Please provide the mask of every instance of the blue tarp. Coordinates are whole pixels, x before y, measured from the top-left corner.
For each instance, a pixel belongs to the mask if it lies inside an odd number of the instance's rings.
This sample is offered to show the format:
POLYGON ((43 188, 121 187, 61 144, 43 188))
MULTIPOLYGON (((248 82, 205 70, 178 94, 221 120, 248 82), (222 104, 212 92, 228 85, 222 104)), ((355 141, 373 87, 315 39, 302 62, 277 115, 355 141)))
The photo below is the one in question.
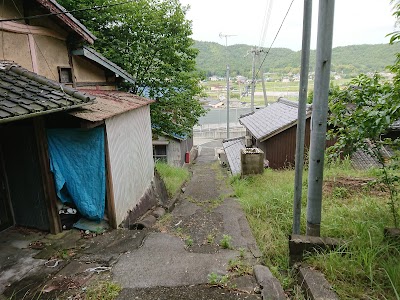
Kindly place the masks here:
POLYGON ((74 203, 80 213, 85 217, 92 220, 103 220, 105 204, 105 163, 104 140, 104 128, 95 128, 90 130, 76 129, 51 129, 47 130, 48 144, 50 159, 50 168, 54 175, 57 195, 63 203, 74 203))

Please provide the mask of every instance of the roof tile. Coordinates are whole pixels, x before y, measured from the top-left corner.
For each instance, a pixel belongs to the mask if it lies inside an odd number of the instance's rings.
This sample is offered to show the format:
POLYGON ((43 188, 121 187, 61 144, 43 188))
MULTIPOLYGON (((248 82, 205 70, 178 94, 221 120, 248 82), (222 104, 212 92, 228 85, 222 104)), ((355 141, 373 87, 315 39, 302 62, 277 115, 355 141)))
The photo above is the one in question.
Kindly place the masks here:
POLYGON ((58 111, 82 106, 93 102, 95 98, 68 87, 63 87, 57 82, 52 81, 46 78, 29 71, 11 62, 0 61, 0 123, 8 122, 23 118, 28 118, 38 114, 46 114, 58 111))
POLYGON ((92 104, 68 113, 74 116, 92 122, 101 121, 126 112, 151 104, 155 101, 129 93, 120 91, 111 91, 89 90, 82 90, 95 96, 96 96, 96 102, 92 104))
POLYGON ((236 175, 241 173, 241 164, 240 151, 241 149, 245 149, 244 138, 245 137, 239 137, 241 138, 236 138, 223 141, 223 146, 225 153, 227 157, 230 168, 233 175, 236 175))

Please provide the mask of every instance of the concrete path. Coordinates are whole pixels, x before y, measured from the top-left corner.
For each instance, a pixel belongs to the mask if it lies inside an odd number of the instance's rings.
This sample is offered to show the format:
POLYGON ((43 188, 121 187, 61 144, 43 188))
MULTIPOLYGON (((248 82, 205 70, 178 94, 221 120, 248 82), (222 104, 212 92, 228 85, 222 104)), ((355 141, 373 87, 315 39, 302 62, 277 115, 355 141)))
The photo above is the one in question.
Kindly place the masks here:
POLYGON ((192 176, 183 193, 178 200, 175 208, 169 216, 160 221, 159 232, 149 234, 144 241, 142 247, 121 256, 112 271, 114 280, 122 285, 124 290, 118 299, 219 299, 221 295, 226 299, 261 299, 260 295, 254 293, 258 285, 252 275, 247 274, 256 262, 256 258, 260 255, 244 214, 236 199, 231 198, 232 191, 227 182, 227 178, 217 161, 216 148, 221 147, 221 141, 213 140, 199 146, 199 156, 190 169, 192 176), (208 285, 209 277, 213 273, 220 277, 227 274, 230 278, 223 293, 217 293, 208 285), (236 272, 235 268, 242 264, 248 270, 236 272), (229 249, 224 249, 221 241, 225 238, 228 242, 229 249), (154 295, 149 298, 143 295, 154 295), (189 289, 195 285, 196 289, 189 289), (202 294, 204 298, 198 297, 202 294))

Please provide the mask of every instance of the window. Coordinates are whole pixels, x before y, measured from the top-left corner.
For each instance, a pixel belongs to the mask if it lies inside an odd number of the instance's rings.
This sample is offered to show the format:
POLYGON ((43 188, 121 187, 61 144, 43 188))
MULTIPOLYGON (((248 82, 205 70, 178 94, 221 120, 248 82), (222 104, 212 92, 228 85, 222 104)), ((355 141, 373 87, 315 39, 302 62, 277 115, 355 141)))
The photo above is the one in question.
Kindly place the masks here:
POLYGON ((167 162, 167 145, 153 145, 153 158, 155 162, 160 161, 167 162))
POLYGON ((72 78, 72 69, 69 67, 58 67, 59 78, 59 82, 62 83, 68 83, 72 84, 73 83, 72 78))

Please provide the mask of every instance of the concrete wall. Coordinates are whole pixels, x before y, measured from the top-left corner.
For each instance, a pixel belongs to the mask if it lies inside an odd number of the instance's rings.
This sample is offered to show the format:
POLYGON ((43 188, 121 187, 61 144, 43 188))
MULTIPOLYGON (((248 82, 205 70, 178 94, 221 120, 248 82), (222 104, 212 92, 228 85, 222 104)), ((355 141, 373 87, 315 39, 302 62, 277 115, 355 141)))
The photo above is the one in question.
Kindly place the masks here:
POLYGON ((127 218, 130 210, 135 210, 139 205, 142 206, 141 199, 150 187, 154 176, 154 164, 152 154, 152 136, 150 118, 150 110, 149 105, 117 116, 110 119, 106 120, 106 126, 113 184, 114 198, 117 224, 121 224, 125 218, 127 218))
POLYGON ((264 166, 263 162, 264 158, 264 154, 263 151, 257 148, 248 148, 244 149, 241 149, 240 153, 241 161, 241 176, 243 177, 247 175, 260 174, 262 174, 264 170, 264 166))

